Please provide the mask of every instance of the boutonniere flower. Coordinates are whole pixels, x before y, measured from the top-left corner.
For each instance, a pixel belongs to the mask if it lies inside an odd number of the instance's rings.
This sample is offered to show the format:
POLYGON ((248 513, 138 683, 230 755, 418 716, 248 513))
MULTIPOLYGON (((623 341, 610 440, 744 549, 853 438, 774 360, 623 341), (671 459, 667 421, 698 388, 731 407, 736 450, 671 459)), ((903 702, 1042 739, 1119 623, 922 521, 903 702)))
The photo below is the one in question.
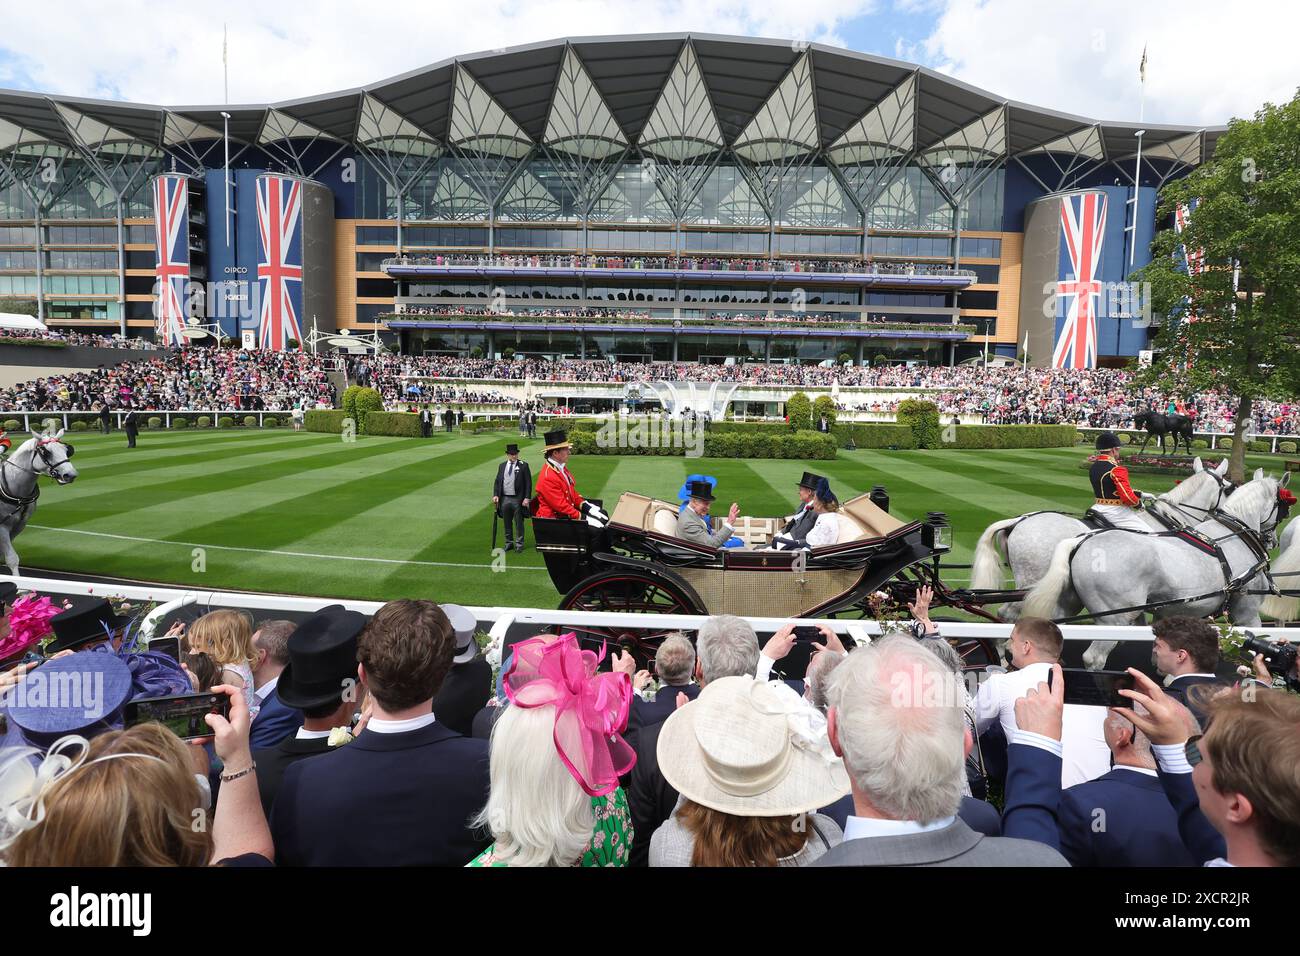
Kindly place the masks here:
POLYGON ((348 727, 344 726, 331 728, 327 742, 329 747, 335 747, 344 745, 351 742, 354 739, 348 727))

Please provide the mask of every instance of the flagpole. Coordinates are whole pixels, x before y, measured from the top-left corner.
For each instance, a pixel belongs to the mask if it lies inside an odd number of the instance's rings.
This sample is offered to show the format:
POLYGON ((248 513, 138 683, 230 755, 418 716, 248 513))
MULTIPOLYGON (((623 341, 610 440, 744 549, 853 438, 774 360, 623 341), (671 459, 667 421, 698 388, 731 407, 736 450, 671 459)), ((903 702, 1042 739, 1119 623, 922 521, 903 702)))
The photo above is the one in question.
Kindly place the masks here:
MULTIPOLYGON (((1137 147, 1135 160, 1133 204, 1133 231, 1130 247, 1129 265, 1131 270, 1135 263, 1138 217, 1140 206, 1139 200, 1140 194, 1140 169, 1143 137, 1146 129, 1140 128, 1136 131, 1137 147)), ((1144 120, 1145 86, 1145 76, 1147 57, 1147 50, 1145 44, 1139 68, 1140 79, 1139 127, 1144 120)))
MULTIPOLYGON (((224 158, 223 173, 225 217, 226 246, 228 251, 231 244, 231 215, 229 167, 229 126, 230 114, 223 110, 221 114, 223 122, 224 158)), ((229 107, 228 76, 228 40, 227 27, 223 24, 223 104, 229 107)))

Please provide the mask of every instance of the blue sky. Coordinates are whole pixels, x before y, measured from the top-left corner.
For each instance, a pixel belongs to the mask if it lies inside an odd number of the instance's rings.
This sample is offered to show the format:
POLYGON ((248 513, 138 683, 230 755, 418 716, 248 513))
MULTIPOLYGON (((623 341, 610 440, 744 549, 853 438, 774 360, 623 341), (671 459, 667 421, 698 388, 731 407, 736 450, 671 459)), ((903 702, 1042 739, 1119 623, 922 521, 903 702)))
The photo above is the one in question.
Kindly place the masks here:
POLYGON ((923 64, 1007 98, 1100 119, 1137 120, 1139 107, 1137 66, 1144 44, 1151 50, 1144 118, 1149 122, 1214 125, 1254 111, 1263 101, 1290 99, 1300 82, 1293 38, 1300 35, 1300 4, 1281 0, 1182 0, 1174 17, 1168 5, 1128 0, 571 0, 437 0, 392 6, 343 0, 317 0, 308 6, 245 0, 217 2, 126 0, 97 4, 49 0, 39 4, 9 3, 0 37, 0 87, 173 105, 221 103, 221 21, 230 26, 230 98, 235 103, 276 101, 362 85, 454 55, 574 35, 691 31, 813 40, 923 64), (157 34, 160 23, 170 24, 171 44, 157 34), (398 8, 402 26, 392 26, 398 8))

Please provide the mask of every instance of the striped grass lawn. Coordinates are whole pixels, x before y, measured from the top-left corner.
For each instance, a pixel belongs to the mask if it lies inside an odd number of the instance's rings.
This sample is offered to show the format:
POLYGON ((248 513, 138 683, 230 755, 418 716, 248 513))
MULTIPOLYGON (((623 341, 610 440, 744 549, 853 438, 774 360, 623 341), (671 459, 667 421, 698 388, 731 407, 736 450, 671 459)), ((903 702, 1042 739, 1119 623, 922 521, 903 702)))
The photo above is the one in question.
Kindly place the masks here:
MULTIPOLYGON (((64 488, 45 482, 38 510, 16 544, 25 570, 51 569, 215 589, 237 589, 370 599, 422 597, 474 605, 553 606, 559 598, 534 551, 509 555, 505 572, 492 572, 490 487, 506 440, 518 440, 536 475, 542 459, 540 440, 526 441, 504 433, 482 436, 438 434, 430 440, 372 437, 345 444, 338 436, 302 432, 233 430, 216 432, 144 432, 133 451, 121 435, 76 434, 78 481, 64 488)), ((1078 468, 1084 449, 1053 450, 842 452, 837 460, 808 466, 828 476, 841 501, 883 483, 895 514, 911 519, 931 510, 947 511, 955 530, 954 562, 967 562, 979 533, 991 521, 1038 508, 1081 512, 1091 501, 1085 472, 1078 468)), ((718 477, 719 512, 736 499, 745 515, 789 514, 804 462, 761 460, 575 457, 570 463, 581 493, 613 504, 624 490, 674 500, 685 475, 698 471, 718 477)), ((1138 475, 1134 482, 1145 491, 1162 492, 1173 484, 1169 477, 1138 475)), ((968 571, 954 571, 952 583, 963 583, 968 571)))

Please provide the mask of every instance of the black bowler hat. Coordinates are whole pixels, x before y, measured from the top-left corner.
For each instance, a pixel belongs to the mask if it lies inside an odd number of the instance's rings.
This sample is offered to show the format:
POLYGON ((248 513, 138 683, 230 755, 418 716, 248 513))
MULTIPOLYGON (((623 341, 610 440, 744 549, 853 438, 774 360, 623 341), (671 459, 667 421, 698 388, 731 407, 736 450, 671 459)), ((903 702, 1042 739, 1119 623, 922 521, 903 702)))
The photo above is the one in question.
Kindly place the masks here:
POLYGON ((279 699, 288 706, 300 710, 342 703, 344 691, 357 680, 358 637, 368 621, 363 614, 345 609, 342 605, 332 605, 324 608, 302 621, 288 639, 287 646, 289 661, 281 673, 276 689, 279 699))
POLYGON ((1095 445, 1096 449, 1100 451, 1121 447, 1121 443, 1118 437, 1115 433, 1109 431, 1105 431, 1098 435, 1095 445))
POLYGON ((544 452, 548 452, 571 447, 571 445, 568 441, 566 432, 562 430, 544 432, 544 452))
POLYGON ((47 656, 68 649, 77 649, 87 644, 103 642, 110 639, 114 631, 129 624, 133 618, 116 614, 107 598, 78 597, 69 599, 72 606, 51 619, 50 626, 55 636, 46 649, 47 656))
POLYGON ((714 487, 707 481, 693 481, 688 483, 689 498, 707 501, 712 501, 716 499, 712 493, 714 487))
POLYGON ((823 479, 823 477, 814 473, 805 471, 797 487, 800 487, 815 492, 823 479))
POLYGON ((514 454, 519 454, 519 449, 517 443, 507 443, 505 451, 507 455, 514 454))

